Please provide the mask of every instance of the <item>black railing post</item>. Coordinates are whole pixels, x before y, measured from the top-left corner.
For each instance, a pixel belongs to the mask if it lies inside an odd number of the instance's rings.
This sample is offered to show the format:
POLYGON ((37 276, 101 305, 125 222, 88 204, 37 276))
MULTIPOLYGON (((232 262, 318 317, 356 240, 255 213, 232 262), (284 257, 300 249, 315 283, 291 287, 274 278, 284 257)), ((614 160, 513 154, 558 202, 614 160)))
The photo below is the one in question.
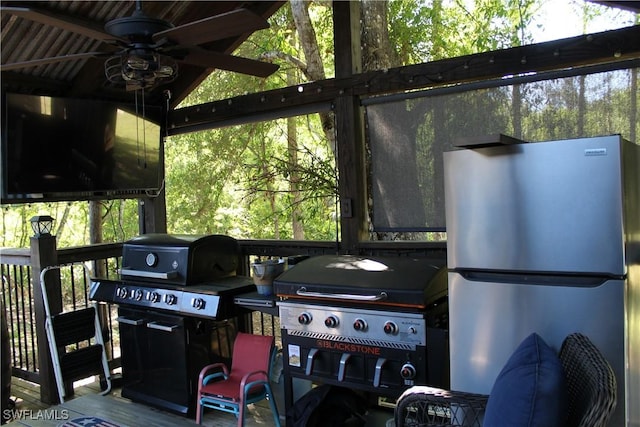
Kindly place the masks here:
MULTIPOLYGON (((40 280, 41 271, 50 266, 57 265, 57 256, 56 237, 48 233, 37 233, 30 238, 30 249, 32 272, 32 283, 34 295, 38 360, 39 370, 40 400, 47 404, 57 404, 59 400, 53 368, 45 326, 46 315, 40 280)), ((62 312, 62 297, 59 270, 55 269, 46 273, 46 286, 50 312, 56 314, 62 312)))

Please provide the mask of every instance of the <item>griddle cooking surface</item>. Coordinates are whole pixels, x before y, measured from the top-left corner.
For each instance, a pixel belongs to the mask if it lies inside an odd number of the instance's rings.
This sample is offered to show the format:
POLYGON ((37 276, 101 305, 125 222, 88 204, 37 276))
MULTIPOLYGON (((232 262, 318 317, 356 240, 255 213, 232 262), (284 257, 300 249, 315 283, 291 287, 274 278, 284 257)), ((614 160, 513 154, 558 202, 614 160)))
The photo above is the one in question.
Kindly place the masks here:
POLYGON ((310 285, 314 284, 339 288, 386 290, 390 288, 409 290, 421 290, 444 265, 444 260, 420 259, 405 257, 366 257, 342 255, 329 255, 312 257, 298 264, 278 277, 274 283, 294 283, 310 285))
POLYGON ((401 307, 421 309, 447 296, 447 275, 445 260, 421 258, 395 257, 368 257, 348 255, 322 255, 305 260, 278 276, 273 282, 274 292, 280 297, 300 301, 351 305, 358 304, 401 307))

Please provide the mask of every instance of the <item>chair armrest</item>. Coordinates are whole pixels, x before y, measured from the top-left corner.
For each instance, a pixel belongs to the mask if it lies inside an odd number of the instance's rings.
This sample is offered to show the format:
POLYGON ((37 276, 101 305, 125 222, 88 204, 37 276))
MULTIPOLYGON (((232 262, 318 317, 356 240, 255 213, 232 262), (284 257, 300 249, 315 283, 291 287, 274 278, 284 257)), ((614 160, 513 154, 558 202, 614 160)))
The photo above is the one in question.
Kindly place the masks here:
POLYGON ((397 401, 394 418, 396 427, 401 427, 409 425, 432 426, 470 426, 481 427, 485 409, 489 395, 448 390, 424 386, 415 386, 406 390, 397 401))
POLYGON ((269 379, 267 373, 261 370, 256 371, 252 371, 248 373, 243 376, 240 384, 241 390, 246 393, 248 393, 250 388, 255 385, 260 384, 268 384, 269 379), (263 378, 256 380, 249 382, 249 379, 256 376, 260 376, 263 378))
POLYGON ((205 385, 212 379, 221 376, 227 379, 229 372, 227 366, 223 363, 216 363, 205 366, 201 370, 199 376, 198 385, 205 385))

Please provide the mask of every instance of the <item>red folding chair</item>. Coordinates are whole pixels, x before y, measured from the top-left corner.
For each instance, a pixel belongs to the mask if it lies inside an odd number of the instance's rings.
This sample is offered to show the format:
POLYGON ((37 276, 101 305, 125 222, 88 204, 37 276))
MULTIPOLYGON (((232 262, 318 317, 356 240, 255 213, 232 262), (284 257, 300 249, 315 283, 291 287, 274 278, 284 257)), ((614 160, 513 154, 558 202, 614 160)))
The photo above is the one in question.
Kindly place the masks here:
POLYGON ((215 409, 234 414, 238 419, 238 426, 242 427, 244 423, 244 416, 246 405, 267 399, 271 408, 276 426, 280 427, 280 420, 269 381, 269 374, 275 354, 274 336, 263 336, 244 333, 238 333, 234 342, 231 371, 224 363, 215 363, 204 367, 200 372, 198 386, 196 418, 196 423, 201 424, 204 407, 215 409))

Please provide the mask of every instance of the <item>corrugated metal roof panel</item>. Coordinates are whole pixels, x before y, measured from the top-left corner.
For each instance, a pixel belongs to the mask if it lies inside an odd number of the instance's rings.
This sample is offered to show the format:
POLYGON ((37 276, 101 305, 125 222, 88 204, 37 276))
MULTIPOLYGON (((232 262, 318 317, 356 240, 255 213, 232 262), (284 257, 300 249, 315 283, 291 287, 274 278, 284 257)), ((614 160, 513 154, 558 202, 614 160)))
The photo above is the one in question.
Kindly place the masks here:
MULTIPOLYGON (((104 24, 114 19, 132 16, 136 8, 136 1, 2 1, 0 52, 0 64, 4 65, 53 57, 83 54, 90 52, 105 52, 98 58, 82 58, 2 71, 3 90, 34 93, 55 91, 51 95, 115 98, 129 96, 122 93, 124 89, 108 82, 105 77, 103 64, 110 54, 124 49, 112 42, 102 41, 78 31, 76 25, 94 30, 90 35, 105 34, 104 24), (42 14, 36 20, 33 14, 18 13, 9 8, 32 8, 42 14), (46 23, 40 22, 44 15, 46 23)), ((266 19, 282 5, 285 1, 242 1, 141 1, 143 13, 150 17, 165 20, 177 26, 220 14, 242 7, 249 9, 266 19)), ((177 81, 171 84, 174 103, 185 97, 195 81, 202 81, 210 71, 207 67, 184 66, 189 72, 185 82, 177 81)), ((222 53, 230 53, 246 39, 247 34, 243 33, 238 36, 208 44, 207 48, 222 53)), ((153 99, 153 92, 149 90, 149 99, 153 99)), ((157 92, 162 94, 163 88, 157 92)))

